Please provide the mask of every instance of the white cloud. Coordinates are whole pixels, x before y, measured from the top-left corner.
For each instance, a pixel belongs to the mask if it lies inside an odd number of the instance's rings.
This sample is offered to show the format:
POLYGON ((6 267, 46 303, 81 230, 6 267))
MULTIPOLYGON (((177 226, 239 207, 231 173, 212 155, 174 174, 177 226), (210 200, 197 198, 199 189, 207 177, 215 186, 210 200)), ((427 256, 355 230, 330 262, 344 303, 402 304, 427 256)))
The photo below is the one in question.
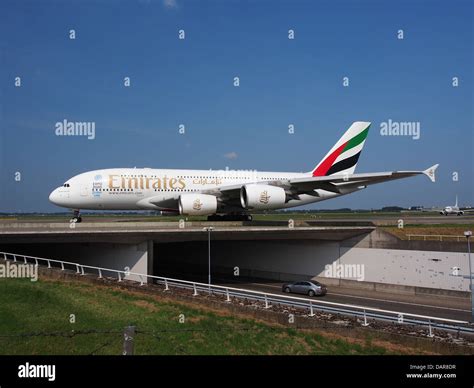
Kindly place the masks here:
POLYGON ((235 152, 234 151, 224 154, 224 157, 227 159, 234 160, 238 158, 238 154, 235 152))
POLYGON ((176 9, 178 8, 178 4, 176 0, 163 0, 163 4, 165 8, 170 9, 176 9))

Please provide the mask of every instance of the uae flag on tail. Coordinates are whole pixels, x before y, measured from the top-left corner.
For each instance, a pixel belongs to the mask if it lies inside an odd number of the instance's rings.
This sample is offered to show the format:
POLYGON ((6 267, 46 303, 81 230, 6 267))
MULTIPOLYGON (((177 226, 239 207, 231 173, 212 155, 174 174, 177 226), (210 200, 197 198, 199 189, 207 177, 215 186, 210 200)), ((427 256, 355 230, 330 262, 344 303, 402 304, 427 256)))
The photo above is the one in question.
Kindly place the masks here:
POLYGON ((350 174, 354 173, 358 160, 366 139, 369 130, 370 124, 369 122, 354 122, 351 126, 315 168, 312 172, 312 176, 326 176, 338 174, 350 174))

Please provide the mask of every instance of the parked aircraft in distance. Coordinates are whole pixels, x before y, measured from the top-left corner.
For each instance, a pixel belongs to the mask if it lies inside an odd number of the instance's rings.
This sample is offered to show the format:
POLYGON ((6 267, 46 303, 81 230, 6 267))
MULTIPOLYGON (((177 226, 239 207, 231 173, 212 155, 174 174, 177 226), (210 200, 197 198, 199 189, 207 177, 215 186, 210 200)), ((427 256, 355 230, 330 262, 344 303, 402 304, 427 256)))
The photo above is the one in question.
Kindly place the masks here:
POLYGON ((251 212, 294 207, 337 197, 355 192, 374 184, 424 174, 434 183, 437 164, 423 171, 401 171, 366 173, 354 173, 370 127, 370 122, 354 122, 344 134, 317 165, 310 171, 305 173, 214 170, 191 170, 136 168, 119 168, 95 170, 76 175, 50 193, 49 200, 59 206, 72 209, 74 214, 70 222, 81 222, 80 209, 97 210, 158 210, 163 214, 186 215, 207 215, 211 220, 226 219, 251 220, 251 212))
MULTIPOLYGON (((448 216, 449 215, 455 215, 459 216, 464 215, 464 210, 461 210, 458 205, 458 198, 456 195, 456 198, 455 205, 449 206, 444 207, 443 209, 438 212, 442 215, 448 216)), ((469 210, 467 211, 471 211, 473 210, 469 210)))

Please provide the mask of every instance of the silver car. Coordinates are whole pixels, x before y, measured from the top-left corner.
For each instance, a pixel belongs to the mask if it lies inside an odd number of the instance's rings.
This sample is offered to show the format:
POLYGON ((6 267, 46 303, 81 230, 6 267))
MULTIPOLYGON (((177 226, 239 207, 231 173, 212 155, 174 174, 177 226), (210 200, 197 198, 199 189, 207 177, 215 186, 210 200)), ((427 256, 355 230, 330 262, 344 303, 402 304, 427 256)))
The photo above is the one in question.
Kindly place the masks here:
POLYGON ((296 293, 308 295, 312 297, 316 295, 324 296, 327 292, 327 287, 319 282, 313 281, 312 282, 308 281, 304 281, 300 282, 296 282, 286 283, 282 285, 282 291, 286 293, 296 293))

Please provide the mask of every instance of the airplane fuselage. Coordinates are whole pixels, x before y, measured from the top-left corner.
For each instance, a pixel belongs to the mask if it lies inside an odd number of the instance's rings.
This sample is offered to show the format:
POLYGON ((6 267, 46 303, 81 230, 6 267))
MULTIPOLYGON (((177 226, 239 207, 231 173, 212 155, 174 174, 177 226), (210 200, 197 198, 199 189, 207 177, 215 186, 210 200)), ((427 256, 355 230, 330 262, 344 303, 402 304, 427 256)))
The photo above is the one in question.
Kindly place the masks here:
MULTIPOLYGON (((166 204, 167 201, 177 201, 182 194, 194 193, 198 194, 222 187, 236 185, 243 185, 262 182, 275 181, 283 182, 290 179, 308 177, 308 173, 268 172, 233 170, 189 170, 138 168, 118 168, 91 171, 74 176, 51 193, 50 200, 57 205, 73 209, 106 210, 143 210, 176 211, 177 208, 157 205, 155 203, 166 204)), ((291 199, 279 207, 287 208, 311 203, 335 197, 341 194, 318 189, 313 191, 311 195, 305 194, 299 195, 298 199, 291 199)), ((233 208, 225 211, 245 212, 245 209, 237 207, 233 208)))

